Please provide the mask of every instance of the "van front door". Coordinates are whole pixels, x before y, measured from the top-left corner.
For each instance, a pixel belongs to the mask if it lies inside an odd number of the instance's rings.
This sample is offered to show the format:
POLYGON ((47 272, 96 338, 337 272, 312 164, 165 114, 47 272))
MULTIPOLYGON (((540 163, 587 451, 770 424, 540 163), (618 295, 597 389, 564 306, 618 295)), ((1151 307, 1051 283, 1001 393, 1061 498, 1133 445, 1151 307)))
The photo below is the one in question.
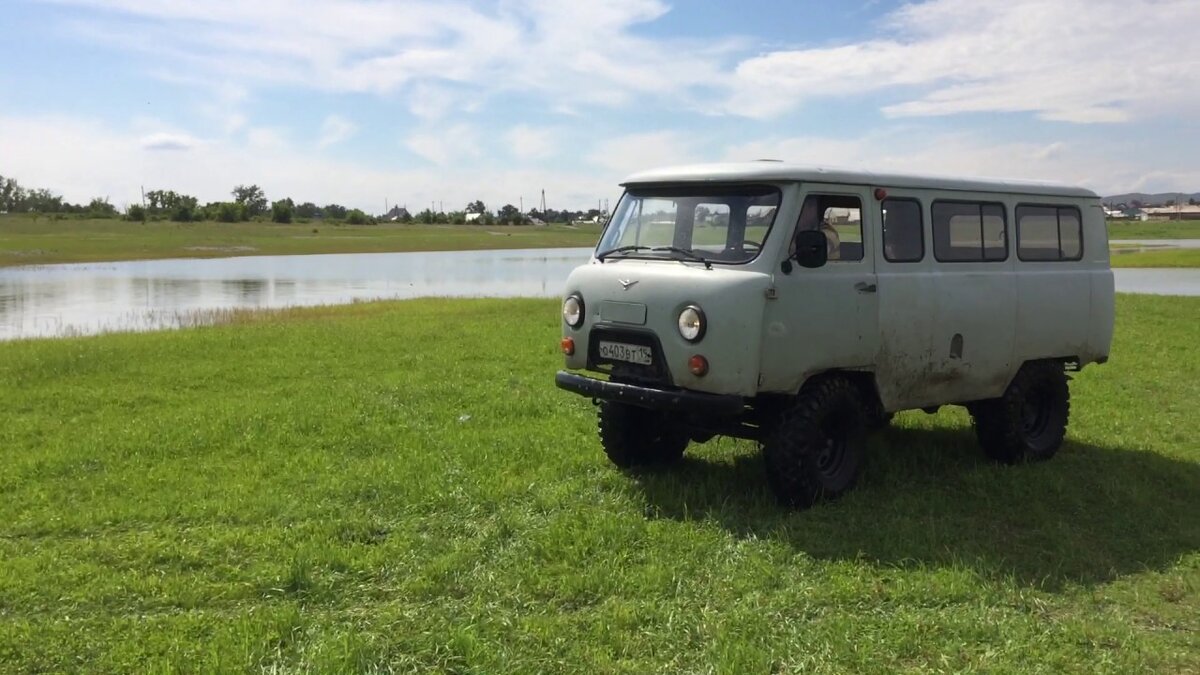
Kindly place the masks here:
POLYGON ((828 262, 822 267, 809 270, 789 262, 776 269, 773 297, 766 303, 759 390, 794 393, 810 375, 832 369, 870 369, 878 348, 878 300, 874 264, 874 230, 868 187, 821 185, 807 187, 798 221, 790 228, 788 242, 802 229, 819 229, 827 235, 828 262))

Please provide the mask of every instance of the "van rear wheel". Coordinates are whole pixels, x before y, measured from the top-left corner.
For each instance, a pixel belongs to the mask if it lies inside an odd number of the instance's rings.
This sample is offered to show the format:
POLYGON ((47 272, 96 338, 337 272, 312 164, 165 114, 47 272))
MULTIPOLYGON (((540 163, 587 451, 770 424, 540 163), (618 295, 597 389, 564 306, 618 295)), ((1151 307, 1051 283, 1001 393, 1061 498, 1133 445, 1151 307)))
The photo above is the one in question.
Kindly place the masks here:
POLYGON ((866 451, 866 417, 859 389, 850 381, 841 377, 830 377, 806 384, 794 401, 783 413, 776 426, 763 441, 762 450, 769 484, 780 502, 790 507, 807 508, 819 500, 837 498, 854 486, 864 466, 866 451))
POLYGON ((976 403, 970 407, 978 440, 986 455, 993 460, 1008 464, 1049 459, 1056 453, 1064 439, 1069 416, 1070 400, 1067 378, 1061 363, 1046 361, 1025 363, 1016 375, 1002 397, 976 403))
POLYGON ((600 401, 598 416, 598 429, 602 447, 612 463, 621 468, 668 465, 680 460, 690 440, 690 433, 664 413, 612 401, 600 401))

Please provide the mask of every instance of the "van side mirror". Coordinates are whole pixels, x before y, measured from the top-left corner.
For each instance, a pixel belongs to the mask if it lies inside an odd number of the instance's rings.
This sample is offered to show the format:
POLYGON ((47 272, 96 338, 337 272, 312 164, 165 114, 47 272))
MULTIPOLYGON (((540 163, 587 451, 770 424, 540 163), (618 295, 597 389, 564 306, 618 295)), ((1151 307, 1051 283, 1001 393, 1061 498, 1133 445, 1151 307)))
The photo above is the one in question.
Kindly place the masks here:
POLYGON ((795 252, 793 257, 800 266, 807 268, 818 268, 823 266, 827 263, 828 245, 826 235, 818 230, 803 230, 796 233, 795 242, 795 252))

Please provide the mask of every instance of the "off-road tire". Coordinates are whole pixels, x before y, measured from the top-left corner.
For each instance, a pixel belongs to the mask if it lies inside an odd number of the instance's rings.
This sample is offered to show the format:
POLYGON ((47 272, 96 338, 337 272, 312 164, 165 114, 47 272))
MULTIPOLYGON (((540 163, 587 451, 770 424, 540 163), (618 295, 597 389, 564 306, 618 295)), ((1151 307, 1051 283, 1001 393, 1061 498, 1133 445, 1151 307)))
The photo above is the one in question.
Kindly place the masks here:
POLYGON ((840 377, 828 377, 806 384, 792 404, 784 410, 777 424, 763 441, 762 450, 769 484, 781 504, 796 508, 807 508, 822 499, 834 499, 853 488, 865 465, 866 449, 866 416, 860 391, 851 381, 840 377))
POLYGON ((613 464, 621 468, 664 466, 677 462, 681 459, 690 439, 689 432, 672 421, 666 414, 626 404, 610 401, 600 401, 598 415, 598 428, 600 440, 605 453, 613 464))
POLYGON ((1062 364, 1050 361, 1038 361, 1024 364, 1001 397, 975 403, 969 407, 979 443, 988 457, 1005 464, 1047 460, 1057 452, 1064 438, 1069 417, 1070 397, 1067 377, 1062 364))

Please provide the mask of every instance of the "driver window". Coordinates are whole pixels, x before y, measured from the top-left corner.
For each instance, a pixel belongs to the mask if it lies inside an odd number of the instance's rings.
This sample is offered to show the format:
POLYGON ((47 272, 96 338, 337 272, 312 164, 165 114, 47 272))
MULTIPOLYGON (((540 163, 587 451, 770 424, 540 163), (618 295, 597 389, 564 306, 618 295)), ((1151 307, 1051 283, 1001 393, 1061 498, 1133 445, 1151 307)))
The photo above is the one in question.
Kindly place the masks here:
POLYGON ((861 202, 858 197, 838 195, 809 195, 803 204, 796 231, 809 230, 818 230, 825 234, 827 242, 827 260, 832 261, 859 261, 863 259, 862 219, 861 202))

